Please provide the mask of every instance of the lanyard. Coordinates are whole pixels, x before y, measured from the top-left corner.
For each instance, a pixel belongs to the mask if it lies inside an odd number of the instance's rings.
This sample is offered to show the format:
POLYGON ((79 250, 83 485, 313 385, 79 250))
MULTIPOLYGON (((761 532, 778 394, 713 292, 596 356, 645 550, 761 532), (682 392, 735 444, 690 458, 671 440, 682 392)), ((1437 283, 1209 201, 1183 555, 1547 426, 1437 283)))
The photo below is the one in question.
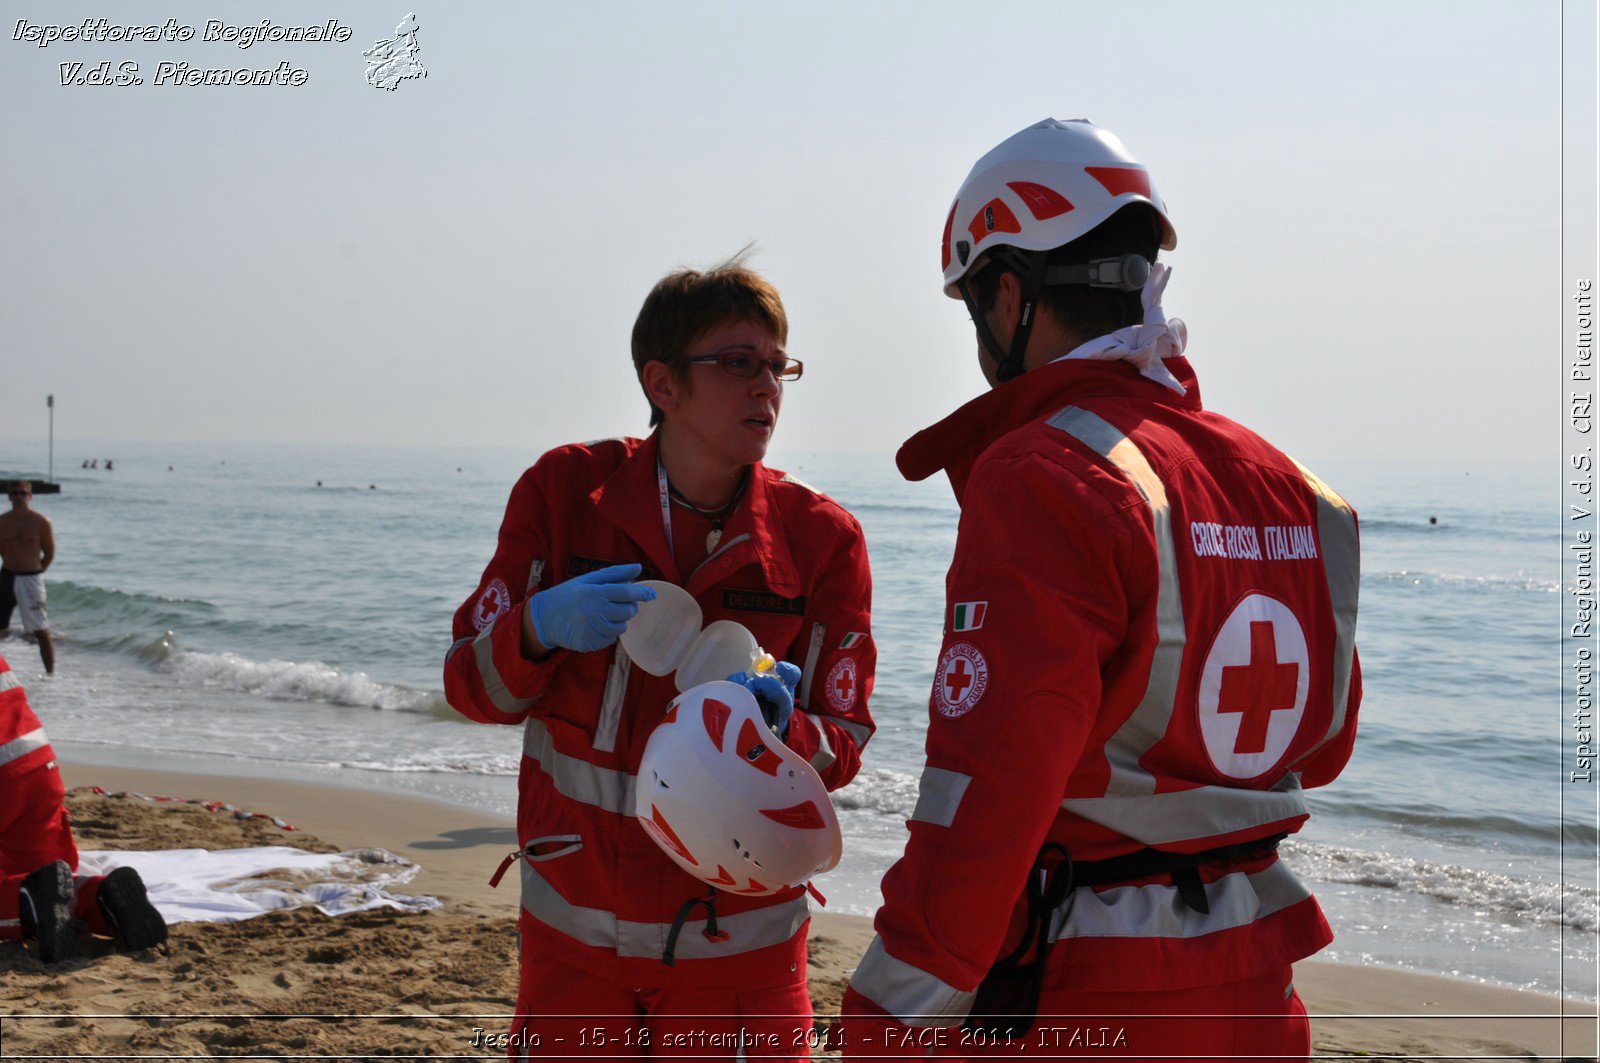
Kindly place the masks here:
POLYGON ((659 497, 664 533, 669 556, 676 558, 673 537, 671 518, 671 506, 667 476, 658 457, 657 465, 659 497))

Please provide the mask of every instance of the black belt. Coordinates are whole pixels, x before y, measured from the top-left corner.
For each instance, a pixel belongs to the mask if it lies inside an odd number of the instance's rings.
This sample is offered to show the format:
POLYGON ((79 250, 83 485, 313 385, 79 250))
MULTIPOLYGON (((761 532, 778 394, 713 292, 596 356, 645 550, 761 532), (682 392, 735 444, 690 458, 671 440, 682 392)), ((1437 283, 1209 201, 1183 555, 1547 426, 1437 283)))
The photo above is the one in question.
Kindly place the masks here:
POLYGON ((1076 887, 1111 885, 1164 874, 1169 875, 1186 906, 1199 913, 1210 913, 1199 868, 1212 864, 1270 854, 1289 833, 1283 832, 1260 839, 1191 853, 1178 853, 1148 848, 1104 860, 1075 862, 1065 847, 1051 842, 1043 846, 1029 871, 1024 891, 1029 917, 1017 948, 993 965, 976 990, 972 1011, 963 1026, 1006 1041, 1028 1036, 1036 1020, 1045 963, 1052 942, 1046 936, 1051 916, 1076 887))
POLYGON ((1268 837, 1192 853, 1179 853, 1149 848, 1098 861, 1072 861, 1070 855, 1063 863, 1069 870, 1070 889, 1080 886, 1097 886, 1117 884, 1162 874, 1170 875, 1185 904, 1197 913, 1209 913, 1209 906, 1198 871, 1201 866, 1272 854, 1289 832, 1281 832, 1268 837))

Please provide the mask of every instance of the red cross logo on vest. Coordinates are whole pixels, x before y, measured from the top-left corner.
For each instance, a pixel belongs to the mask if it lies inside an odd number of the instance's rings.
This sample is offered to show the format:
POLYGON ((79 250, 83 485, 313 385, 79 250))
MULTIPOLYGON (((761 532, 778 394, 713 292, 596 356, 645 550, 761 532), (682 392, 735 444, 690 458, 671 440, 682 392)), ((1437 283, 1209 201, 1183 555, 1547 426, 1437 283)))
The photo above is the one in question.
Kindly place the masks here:
POLYGON ((1309 686, 1309 657, 1303 627, 1288 605, 1272 596, 1256 593, 1245 596, 1218 629, 1202 670, 1196 697, 1199 723, 1208 758, 1221 774, 1237 779, 1255 779, 1278 765, 1298 732, 1305 711, 1309 686))
POLYGON ((511 603, 509 591, 506 584, 497 576, 483 591, 474 609, 472 621, 476 629, 480 631, 509 609, 511 603))
POLYGON ((857 692, 857 672, 854 657, 842 657, 834 665, 826 677, 825 693, 829 704, 838 712, 846 713, 853 707, 857 692))
POLYGON ((941 657, 935 680, 934 703, 941 715, 947 718, 959 718, 971 710, 982 696, 988 685, 988 666, 983 654, 972 643, 958 642, 948 646, 941 657))

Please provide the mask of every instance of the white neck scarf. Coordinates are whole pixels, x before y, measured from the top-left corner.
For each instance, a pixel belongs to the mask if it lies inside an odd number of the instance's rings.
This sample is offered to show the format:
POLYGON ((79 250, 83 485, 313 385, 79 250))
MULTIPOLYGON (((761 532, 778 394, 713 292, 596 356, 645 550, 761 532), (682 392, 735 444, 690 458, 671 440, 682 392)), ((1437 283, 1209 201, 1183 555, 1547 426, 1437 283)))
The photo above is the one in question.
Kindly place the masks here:
POLYGON ((1084 343, 1058 359, 1125 360, 1135 365, 1143 376, 1184 395, 1186 390, 1161 360, 1183 354, 1187 340, 1186 325, 1179 319, 1167 320, 1161 305, 1161 298, 1171 271, 1168 265, 1157 263, 1152 265, 1151 274, 1141 293, 1144 324, 1122 328, 1084 343))

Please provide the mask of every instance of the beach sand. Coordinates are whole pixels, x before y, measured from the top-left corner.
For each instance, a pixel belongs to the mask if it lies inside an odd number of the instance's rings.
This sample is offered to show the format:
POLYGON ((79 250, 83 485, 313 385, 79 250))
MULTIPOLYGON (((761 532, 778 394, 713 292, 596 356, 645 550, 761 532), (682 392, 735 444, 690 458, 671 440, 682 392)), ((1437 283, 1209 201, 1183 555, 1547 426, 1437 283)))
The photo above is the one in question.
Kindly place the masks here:
MULTIPOLYGON (((274 844, 326 851, 380 846, 421 864, 424 870, 404 889, 440 897, 443 909, 413 914, 377 910, 334 918, 303 910, 273 913, 239 924, 176 924, 164 950, 123 955, 96 941, 84 956, 46 969, 16 944, 0 944, 0 1057, 421 1055, 502 1058, 502 1050, 483 1046, 482 1036, 506 1030, 515 992, 515 875, 494 891, 486 883, 501 857, 517 846, 510 821, 418 797, 291 782, 63 764, 68 786, 220 801, 282 818, 300 829, 291 833, 260 819, 242 820, 198 807, 76 793, 69 800, 81 849, 226 848, 274 844)), ((1404 1059, 1593 1059, 1596 1045, 1595 1007, 1558 998, 1433 976, 1310 961, 1297 967, 1297 985, 1312 1014, 1315 1052, 1319 1058, 1404 1059)), ((820 1022, 833 1019, 848 976, 873 934, 867 918, 820 914, 813 920, 811 947, 812 996, 820 1022)))

